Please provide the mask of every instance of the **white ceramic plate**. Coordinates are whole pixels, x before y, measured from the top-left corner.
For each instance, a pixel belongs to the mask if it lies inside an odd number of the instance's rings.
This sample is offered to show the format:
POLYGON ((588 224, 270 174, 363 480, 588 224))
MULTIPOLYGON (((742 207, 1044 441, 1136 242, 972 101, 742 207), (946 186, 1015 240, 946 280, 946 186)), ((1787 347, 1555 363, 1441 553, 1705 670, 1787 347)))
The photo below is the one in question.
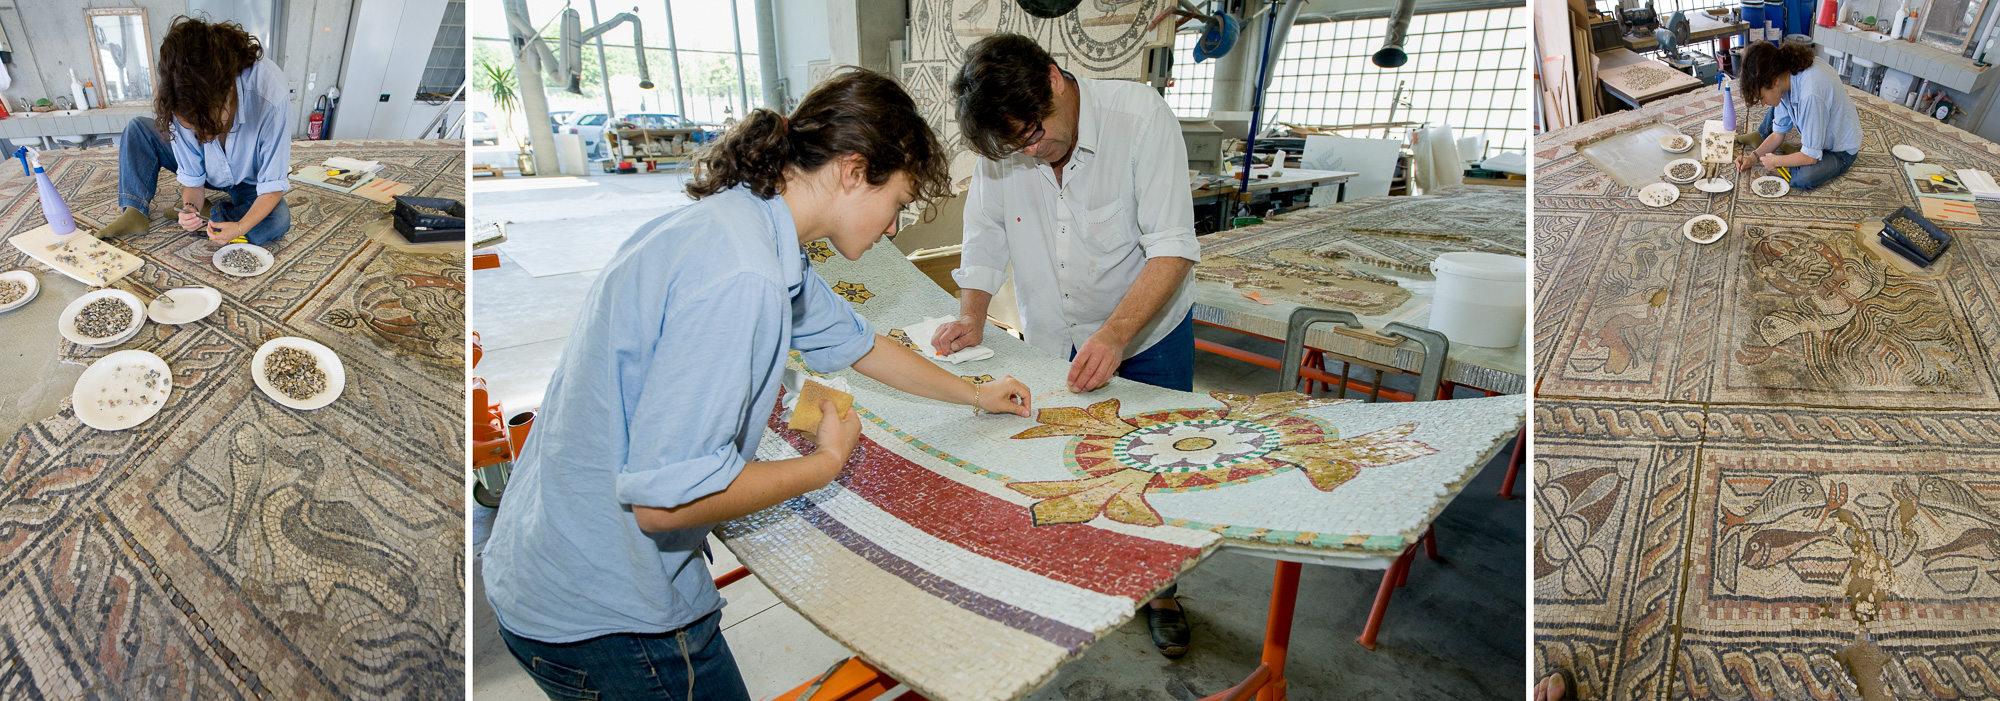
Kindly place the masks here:
POLYGON ((1718 193, 1727 192, 1733 189, 1733 181, 1727 178, 1717 177, 1711 177, 1698 180, 1694 182, 1694 186, 1698 189, 1710 193, 1718 193))
POLYGON ((1684 184, 1692 182, 1701 175, 1703 163, 1691 158, 1683 158, 1672 161, 1664 168, 1662 177, 1670 182, 1684 184), (1672 173, 1675 167, 1682 164, 1692 165, 1696 169, 1695 176, 1683 179, 1674 177, 1672 173))
POLYGON ((1892 147, 1891 151, 1894 156, 1901 160, 1908 162, 1920 162, 1924 160, 1925 156, 1924 152, 1913 146, 1903 144, 1899 144, 1892 147))
POLYGON ((170 289, 148 304, 148 317, 156 323, 172 325, 188 324, 204 318, 218 309, 221 302, 221 294, 213 288, 203 286, 170 289), (173 304, 169 305, 164 300, 171 300, 173 304))
POLYGON ((1768 175, 1755 179, 1750 185, 1749 191, 1765 198, 1775 198, 1782 197, 1789 192, 1789 183, 1783 178, 1772 175, 1768 175), (1760 190, 1759 185, 1767 181, 1775 182, 1779 185, 1779 189, 1776 194, 1768 195, 1763 194, 1760 190))
POLYGON ((157 355, 141 350, 128 350, 110 354, 92 364, 79 377, 72 394, 72 403, 76 417, 86 425, 103 431, 115 431, 134 427, 152 418, 163 408, 171 394, 173 376, 168 364, 157 355))
POLYGON ((1705 214, 1689 219, 1683 226, 1683 234, 1688 240, 1701 244, 1710 244, 1720 239, 1729 232, 1727 223, 1718 216, 1705 214), (1697 238, 1692 232, 1693 226, 1700 221, 1712 221, 1723 228, 1708 239, 1697 238))
POLYGON ((345 379, 344 368, 338 355, 328 347, 312 340, 295 337, 281 337, 265 342, 258 350, 252 359, 251 370, 255 384, 270 398, 287 407, 303 410, 312 410, 324 407, 336 400, 344 389, 345 379), (305 400, 296 400, 280 391, 269 381, 264 371, 264 364, 268 355, 280 347, 292 347, 312 353, 317 359, 319 368, 326 374, 326 388, 319 394, 305 400))
POLYGON ((1679 189, 1672 184, 1662 183, 1655 183, 1642 188, 1637 196, 1642 204, 1653 207, 1664 207, 1673 204, 1679 198, 1679 189))
POLYGON ((0 304, 0 312, 7 312, 24 306, 35 299, 39 293, 39 284, 38 279, 31 271, 20 269, 0 273, 0 280, 19 282, 27 286, 27 290, 23 296, 13 302, 5 304, 0 304))
POLYGON ((244 243, 237 243, 227 245, 217 250, 212 257, 212 264, 226 274, 238 277, 253 277, 267 272, 272 266, 274 262, 274 257, 268 250, 252 244, 244 243), (259 259, 262 263, 254 272, 242 273, 223 265, 222 262, 225 255, 234 250, 246 250, 259 259))
POLYGON ((59 331, 63 337, 78 345, 94 348, 110 348, 121 344, 135 336, 146 321, 146 307, 134 294, 116 289, 101 289, 87 293, 73 301, 60 315, 58 321, 59 331), (108 338, 91 339, 82 335, 75 327, 75 318, 85 306, 105 297, 115 298, 127 304, 134 314, 130 325, 125 331, 108 338))
POLYGON ((1672 153, 1685 153, 1693 148, 1695 141, 1694 139, 1683 134, 1678 134, 1661 137, 1660 142, 1661 147, 1665 150, 1672 153), (1673 145, 1676 139, 1680 140, 1682 145, 1677 148, 1673 145))

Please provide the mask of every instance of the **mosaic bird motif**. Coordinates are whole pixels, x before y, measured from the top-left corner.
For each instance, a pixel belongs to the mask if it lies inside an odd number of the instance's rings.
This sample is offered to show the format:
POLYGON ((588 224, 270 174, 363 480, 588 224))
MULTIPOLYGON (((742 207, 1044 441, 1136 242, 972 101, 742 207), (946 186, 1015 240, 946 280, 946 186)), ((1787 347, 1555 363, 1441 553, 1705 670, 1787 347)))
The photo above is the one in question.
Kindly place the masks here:
POLYGON ((1343 440, 1328 422, 1295 412, 1340 401, 1283 392, 1252 396, 1212 391, 1224 408, 1182 408, 1122 417, 1115 398, 1084 407, 1056 407, 1038 411, 1039 425, 1015 435, 1014 440, 1075 435, 1065 457, 1077 479, 1010 483, 1009 488, 1040 500, 1031 508, 1036 525, 1086 522, 1101 515, 1125 523, 1152 527, 1165 522, 1144 496, 1149 493, 1189 491, 1225 487, 1297 469, 1320 491, 1331 491, 1368 469, 1382 467, 1437 453, 1436 448, 1409 438, 1418 427, 1412 422, 1343 440))

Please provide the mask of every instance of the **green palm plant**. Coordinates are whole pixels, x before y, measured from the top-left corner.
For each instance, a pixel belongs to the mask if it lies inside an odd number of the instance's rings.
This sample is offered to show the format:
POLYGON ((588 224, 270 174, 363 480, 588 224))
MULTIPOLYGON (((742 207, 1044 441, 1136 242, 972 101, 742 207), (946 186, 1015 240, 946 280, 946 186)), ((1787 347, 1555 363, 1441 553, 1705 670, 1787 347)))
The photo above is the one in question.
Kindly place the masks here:
MULTIPOLYGON (((514 139, 512 115, 521 108, 513 69, 496 63, 480 63, 478 80, 492 96, 495 106, 503 115, 503 128, 508 134, 510 139, 514 139)), ((517 147, 522 154, 526 154, 526 144, 516 139, 517 147)))

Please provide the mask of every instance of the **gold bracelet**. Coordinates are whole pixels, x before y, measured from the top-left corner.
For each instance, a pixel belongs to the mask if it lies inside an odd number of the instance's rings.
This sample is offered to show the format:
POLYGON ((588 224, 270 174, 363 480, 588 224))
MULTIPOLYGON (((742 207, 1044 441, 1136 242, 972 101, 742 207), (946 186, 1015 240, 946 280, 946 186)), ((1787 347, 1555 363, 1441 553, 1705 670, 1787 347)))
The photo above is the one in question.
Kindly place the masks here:
POLYGON ((974 395, 974 400, 972 404, 975 416, 980 415, 981 411, 979 404, 979 393, 980 385, 976 382, 971 382, 974 395))

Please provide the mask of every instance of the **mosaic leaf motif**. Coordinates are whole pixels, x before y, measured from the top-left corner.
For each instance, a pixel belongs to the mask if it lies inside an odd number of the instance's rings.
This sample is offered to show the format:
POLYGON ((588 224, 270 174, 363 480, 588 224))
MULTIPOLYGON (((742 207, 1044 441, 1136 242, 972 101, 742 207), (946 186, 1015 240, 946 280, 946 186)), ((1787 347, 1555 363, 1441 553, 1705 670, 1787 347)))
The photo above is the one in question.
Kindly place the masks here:
POLYGON ((1294 412, 1340 402, 1284 392, 1252 396, 1213 391, 1210 395, 1226 405, 1222 408, 1183 408, 1120 417, 1118 400, 1101 401, 1086 408, 1058 407, 1038 411, 1040 425, 1015 435, 1014 440, 1073 435, 1068 462, 1079 479, 1009 483, 1010 488, 1041 500, 1031 509, 1036 525, 1086 522, 1101 515, 1125 523, 1154 527, 1165 522, 1143 497, 1148 492, 1176 492, 1216 488, 1261 478, 1290 469, 1300 469, 1317 489, 1329 492, 1369 468, 1382 467, 1437 453, 1437 449, 1410 438, 1418 426, 1412 423, 1382 429, 1345 440, 1325 421, 1294 412))
POLYGON ((890 329, 885 335, 895 341, 900 345, 914 352, 922 353, 921 349, 908 335, 903 329, 890 329))
POLYGON ((829 259, 834 255, 834 251, 828 242, 823 240, 818 240, 810 243, 805 246, 804 251, 811 261, 816 263, 825 261, 829 259))
POLYGON ((862 304, 875 296, 872 292, 869 292, 864 284, 842 281, 832 285, 832 290, 854 304, 862 304))

